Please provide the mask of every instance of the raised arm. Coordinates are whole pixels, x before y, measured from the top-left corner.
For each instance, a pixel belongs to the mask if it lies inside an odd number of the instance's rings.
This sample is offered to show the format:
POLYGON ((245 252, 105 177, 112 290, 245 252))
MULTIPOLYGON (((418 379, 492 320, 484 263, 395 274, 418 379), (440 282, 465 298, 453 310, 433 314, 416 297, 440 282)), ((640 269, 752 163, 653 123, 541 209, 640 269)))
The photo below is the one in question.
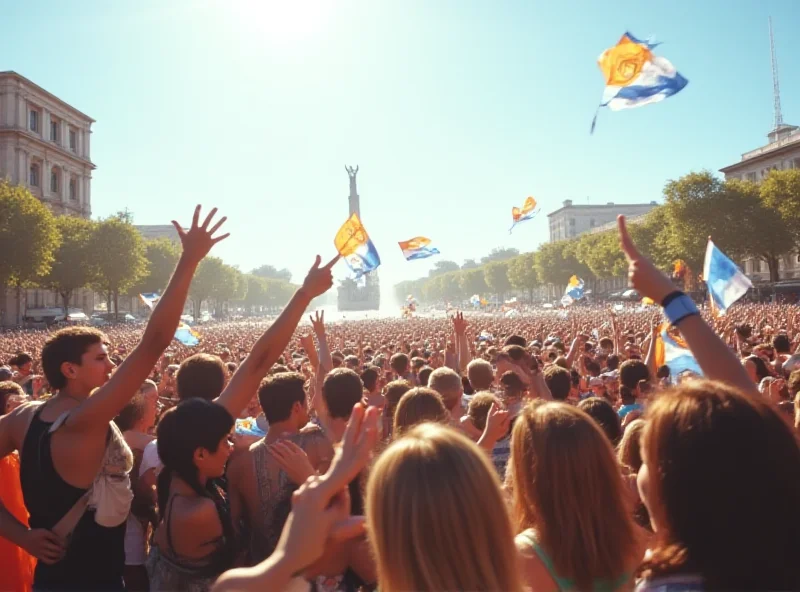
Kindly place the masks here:
MULTIPOLYGON (((761 397, 757 388, 738 359, 699 314, 683 317, 679 324, 679 329, 690 349, 707 378, 729 384, 748 394, 761 397)), ((621 245, 629 263, 629 281, 638 292, 658 303, 664 302, 665 298, 676 291, 674 284, 647 259, 639 251, 628 233, 624 216, 619 216, 618 223, 621 245)))
POLYGON ((192 278, 199 263, 216 243, 226 238, 228 233, 213 239, 214 234, 225 221, 225 216, 210 226, 217 209, 213 208, 201 225, 199 221, 201 207, 197 205, 190 230, 185 232, 177 222, 172 222, 179 234, 183 250, 176 268, 163 295, 154 309, 140 342, 114 373, 109 381, 72 412, 65 428, 70 429, 83 429, 90 426, 98 426, 106 431, 108 422, 112 420, 135 394, 171 342, 180 321, 192 278))
POLYGON ((277 319, 258 340, 248 356, 235 372, 229 383, 216 402, 226 408, 233 417, 237 417, 256 392, 260 382, 287 346, 303 314, 313 299, 327 291, 332 285, 331 267, 338 261, 338 256, 326 265, 320 267, 320 257, 317 255, 316 261, 308 273, 301 288, 297 291, 277 319))

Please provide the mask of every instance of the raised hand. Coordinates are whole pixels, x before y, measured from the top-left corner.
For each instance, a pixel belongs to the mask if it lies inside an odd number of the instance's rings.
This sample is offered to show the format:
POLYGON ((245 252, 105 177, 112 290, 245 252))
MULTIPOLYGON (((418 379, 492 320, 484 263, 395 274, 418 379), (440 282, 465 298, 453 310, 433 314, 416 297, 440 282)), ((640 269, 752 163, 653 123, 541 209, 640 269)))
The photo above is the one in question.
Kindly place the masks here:
POLYGON ((321 259, 317 254, 314 264, 309 271, 303 283, 302 288, 312 299, 326 292, 333 284, 331 269, 335 263, 339 260, 340 256, 338 255, 325 265, 320 267, 321 259))
POLYGON ((199 263, 208 253, 214 245, 228 237, 229 233, 214 238, 213 234, 220 228, 227 218, 223 216, 210 228, 208 227, 217 211, 217 208, 213 208, 200 226, 199 221, 201 210, 201 206, 197 205, 194 212, 191 228, 186 232, 174 219, 172 222, 178 233, 182 244, 183 253, 193 261, 199 263))
POLYGON ((628 276, 629 284, 644 297, 648 297, 658 304, 662 303, 665 297, 677 289, 669 278, 655 267, 652 262, 640 253, 628 232, 624 216, 618 216, 618 227, 621 246, 629 264, 628 276))
POLYGON ((292 482, 298 485, 305 483, 309 477, 313 476, 315 472, 311 464, 305 451, 289 440, 281 440, 269 446, 268 450, 270 454, 284 471, 292 482))
POLYGON ((468 324, 466 320, 464 319, 463 312, 456 312, 454 316, 451 318, 453 325, 454 330, 457 335, 461 335, 465 334, 468 324))
POLYGON ((325 334, 324 315, 324 310, 322 311, 316 311, 314 315, 310 315, 309 317, 314 333, 319 336, 320 335, 325 334))

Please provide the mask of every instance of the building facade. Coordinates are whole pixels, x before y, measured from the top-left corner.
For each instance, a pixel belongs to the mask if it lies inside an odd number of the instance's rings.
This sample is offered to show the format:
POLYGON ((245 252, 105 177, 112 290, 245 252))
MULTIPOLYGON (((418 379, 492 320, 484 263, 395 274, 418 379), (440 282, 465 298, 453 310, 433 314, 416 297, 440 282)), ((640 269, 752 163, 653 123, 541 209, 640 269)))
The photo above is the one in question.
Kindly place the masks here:
POLYGON ((618 204, 610 203, 603 205, 575 205, 572 200, 565 200, 562 207, 548 215, 550 242, 571 239, 605 225, 616 220, 618 215, 624 215, 628 217, 636 217, 644 215, 657 206, 655 201, 645 204, 618 204))
POLYGON ((167 225, 135 225, 134 227, 145 240, 153 240, 165 238, 175 243, 180 244, 180 237, 175 227, 171 224, 167 225))
MULTIPOLYGON (((800 127, 782 124, 768 134, 768 144, 743 154, 740 161, 720 169, 727 179, 733 179, 760 182, 766 178, 772 170, 800 169, 800 127)), ((769 270, 766 262, 757 258, 749 258, 740 263, 744 272, 755 282, 769 281, 769 270)), ((800 256, 797 252, 782 257, 779 261, 779 274, 781 279, 800 279, 800 256)))
MULTIPOLYGON (((57 215, 91 216, 91 184, 92 172, 95 168, 90 156, 90 141, 93 119, 16 72, 0 72, 0 178, 6 178, 12 183, 25 186, 57 215)), ((6 292, 6 313, 0 321, 2 325, 15 325, 21 323, 26 310, 63 306, 57 294, 47 290, 22 290, 20 303, 15 290, 6 292)), ((89 290, 75 292, 69 306, 90 313, 94 305, 94 298, 89 290)))

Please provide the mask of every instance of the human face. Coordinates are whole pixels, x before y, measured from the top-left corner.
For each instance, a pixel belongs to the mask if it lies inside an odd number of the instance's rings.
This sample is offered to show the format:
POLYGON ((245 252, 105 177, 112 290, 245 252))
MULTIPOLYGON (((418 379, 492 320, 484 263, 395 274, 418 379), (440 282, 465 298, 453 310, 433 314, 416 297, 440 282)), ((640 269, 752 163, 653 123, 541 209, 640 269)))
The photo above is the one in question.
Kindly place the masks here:
POLYGON ((62 365, 62 371, 72 383, 73 387, 82 391, 90 392, 94 389, 102 386, 109 380, 115 365, 109 358, 108 347, 101 343, 96 343, 88 347, 87 351, 82 356, 80 365, 66 363, 62 365))
POLYGON ((230 434, 228 434, 220 440, 215 451, 210 451, 203 449, 198 449, 195 458, 195 463, 198 469, 201 478, 208 479, 221 477, 225 472, 225 468, 233 448, 230 434))
POLYGON ((155 425, 155 421, 157 416, 159 403, 158 402, 158 391, 156 388, 150 387, 145 389, 142 394, 145 400, 145 412, 143 422, 145 429, 151 428, 155 425))
POLYGON ((27 362, 19 367, 19 371, 20 375, 25 376, 27 376, 31 374, 32 370, 32 362, 27 362))

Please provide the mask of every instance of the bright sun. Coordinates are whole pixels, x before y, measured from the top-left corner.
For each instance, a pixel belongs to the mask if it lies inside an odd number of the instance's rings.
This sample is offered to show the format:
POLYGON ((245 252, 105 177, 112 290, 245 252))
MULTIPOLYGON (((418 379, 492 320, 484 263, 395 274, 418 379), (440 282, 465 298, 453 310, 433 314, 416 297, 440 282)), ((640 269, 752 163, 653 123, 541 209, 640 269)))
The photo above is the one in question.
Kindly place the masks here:
POLYGON ((307 39, 316 35, 324 28, 334 7, 334 0, 230 0, 224 5, 237 14, 241 23, 256 34, 264 35, 266 41, 283 42, 290 42, 307 39))

